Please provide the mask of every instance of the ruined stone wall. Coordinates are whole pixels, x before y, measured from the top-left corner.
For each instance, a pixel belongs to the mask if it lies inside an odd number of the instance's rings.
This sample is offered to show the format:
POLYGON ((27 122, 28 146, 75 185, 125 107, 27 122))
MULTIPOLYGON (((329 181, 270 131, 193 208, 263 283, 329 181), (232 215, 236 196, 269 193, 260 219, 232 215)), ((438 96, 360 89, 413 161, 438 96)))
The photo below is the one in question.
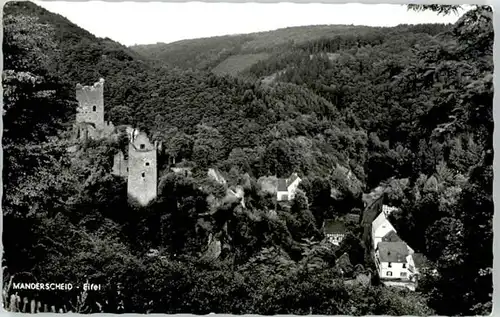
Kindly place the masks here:
POLYGON ((79 105, 77 110, 76 119, 76 123, 90 123, 94 124, 97 130, 102 130, 104 126, 104 101, 103 97, 104 83, 104 79, 100 79, 100 81, 91 86, 83 86, 78 84, 76 88, 76 98, 79 105))
POLYGON ((128 169, 128 193, 130 197, 137 200, 142 205, 146 205, 151 201, 156 198, 157 194, 157 150, 155 145, 150 143, 150 141, 144 133, 137 133, 133 132, 130 144, 129 142, 128 169))
POLYGON ((120 150, 114 157, 113 163, 112 174, 118 176, 126 177, 128 174, 128 162, 129 161, 125 160, 124 153, 120 150))
POLYGON ((86 141, 89 139, 94 139, 98 138, 100 134, 99 131, 94 128, 94 126, 88 123, 75 123, 73 127, 73 132, 72 139, 75 140, 86 141))
POLYGON ((105 138, 109 138, 116 130, 115 127, 111 121, 106 121, 103 126, 101 133, 101 137, 105 138))
MULTIPOLYGON (((157 158, 157 152, 161 145, 151 143, 146 134, 130 127, 126 126, 124 131, 129 137, 128 159, 125 159, 125 154, 121 151, 114 156, 113 163, 112 174, 118 176, 127 177, 127 185, 128 195, 142 205, 146 205, 157 197, 157 184, 158 180, 157 167, 158 163, 157 158)), ((112 138, 118 139, 119 130, 110 121, 104 122, 104 79, 100 79, 100 81, 91 86, 83 86, 78 84, 76 88, 76 98, 79 105, 77 110, 76 121, 74 125, 74 138, 84 141, 91 139, 112 138)))

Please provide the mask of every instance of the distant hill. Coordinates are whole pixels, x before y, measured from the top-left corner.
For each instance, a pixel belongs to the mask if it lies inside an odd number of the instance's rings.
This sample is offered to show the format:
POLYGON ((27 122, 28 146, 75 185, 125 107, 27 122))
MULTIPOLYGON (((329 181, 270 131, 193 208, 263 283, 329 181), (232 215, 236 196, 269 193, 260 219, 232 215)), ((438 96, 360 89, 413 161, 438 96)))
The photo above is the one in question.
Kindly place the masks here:
POLYGON ((213 71, 217 74, 223 74, 236 75, 244 71, 259 61, 265 60, 273 54, 277 55, 282 54, 295 47, 302 46, 321 40, 333 39, 340 36, 358 37, 383 32, 391 32, 395 30, 401 32, 434 34, 449 29, 450 25, 433 25, 401 26, 394 28, 387 28, 345 25, 321 25, 315 26, 290 27, 271 31, 247 34, 206 38, 180 41, 168 44, 162 43, 130 46, 132 50, 148 58, 163 62, 168 65, 188 69, 213 71))
POLYGON ((104 304, 104 312, 122 312, 122 302, 127 312, 297 314, 348 315, 489 315, 491 311, 492 246, 493 60, 492 10, 480 7, 468 12, 454 25, 403 25, 389 29, 346 26, 301 27, 254 34, 212 38, 129 48, 107 39, 98 38, 64 18, 28 2, 8 2, 4 8, 3 48, 4 124, 4 220, 5 271, 38 280, 91 282, 106 285, 123 285, 119 293, 105 287, 103 292, 89 292, 89 300, 104 304), (378 286, 346 286, 344 282, 356 272, 373 272, 374 265, 355 236, 344 241, 353 271, 337 270, 336 256, 321 244, 323 222, 363 208, 361 192, 374 188, 391 178, 388 203, 399 208, 393 219, 400 238, 431 261, 439 273, 419 284, 420 290, 412 294, 378 286), (125 183, 110 175, 113 144, 107 141, 87 143, 81 157, 70 155, 58 134, 74 121, 66 112, 76 112, 75 83, 90 84, 104 78, 105 115, 116 124, 129 124, 144 130, 152 139, 161 141, 166 155, 193 167, 193 177, 172 174, 168 165, 159 169, 159 199, 152 205, 140 210, 128 206, 125 183), (288 177, 293 172, 301 176, 300 191, 290 208, 280 209, 255 183, 261 176, 288 177), (209 197, 224 194, 224 188, 205 182, 207 168, 217 169, 231 185, 244 184, 245 203, 220 206, 214 214, 209 197), (220 259, 206 263, 207 243, 220 241, 220 259), (160 257, 145 258, 149 249, 160 257), (398 180, 409 179, 403 187, 398 180))

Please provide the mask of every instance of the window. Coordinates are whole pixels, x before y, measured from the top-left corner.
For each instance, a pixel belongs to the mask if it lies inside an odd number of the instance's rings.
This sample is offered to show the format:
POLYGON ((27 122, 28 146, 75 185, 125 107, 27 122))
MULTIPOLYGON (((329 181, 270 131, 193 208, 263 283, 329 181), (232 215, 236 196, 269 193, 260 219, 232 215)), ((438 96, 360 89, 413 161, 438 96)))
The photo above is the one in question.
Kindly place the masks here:
POLYGON ((406 268, 406 263, 404 263, 402 264, 403 268, 406 268))
POLYGON ((93 111, 96 112, 96 106, 93 106, 93 111))
POLYGON ((126 169, 127 173, 129 170, 128 166, 126 169))
POLYGON ((145 148, 145 144, 140 144, 140 149, 144 149, 145 148))
POLYGON ((149 166, 150 164, 151 163, 147 162, 146 161, 145 166, 149 166))
POLYGON ((388 264, 389 269, 391 266, 392 268, 392 265, 390 261, 388 264))
POLYGON ((142 176, 144 179, 145 175, 145 172, 142 172, 142 176))
POLYGON ((400 275, 402 277, 406 277, 407 275, 407 273, 405 272, 401 272, 400 275))
POLYGON ((387 271, 386 274, 388 276, 392 276, 392 272, 391 271, 387 271))

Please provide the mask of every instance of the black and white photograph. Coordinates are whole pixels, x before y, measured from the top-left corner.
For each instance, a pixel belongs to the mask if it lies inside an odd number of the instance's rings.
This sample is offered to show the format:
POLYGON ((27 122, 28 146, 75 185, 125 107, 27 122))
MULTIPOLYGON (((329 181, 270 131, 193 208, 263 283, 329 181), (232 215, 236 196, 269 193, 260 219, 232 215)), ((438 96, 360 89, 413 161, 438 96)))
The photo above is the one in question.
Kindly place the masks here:
POLYGON ((3 6, 2 261, 2 306, 6 312, 41 313, 325 315, 487 316, 493 312, 493 49, 494 35, 492 6, 429 4, 156 2, 52 1, 9 1, 3 6))

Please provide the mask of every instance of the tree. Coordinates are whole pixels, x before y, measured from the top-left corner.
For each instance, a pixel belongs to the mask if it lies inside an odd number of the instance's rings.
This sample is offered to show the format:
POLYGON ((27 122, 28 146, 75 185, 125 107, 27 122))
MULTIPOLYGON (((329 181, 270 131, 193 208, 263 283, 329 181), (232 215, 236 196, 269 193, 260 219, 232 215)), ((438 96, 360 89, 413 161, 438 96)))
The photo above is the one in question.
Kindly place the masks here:
POLYGON ((219 161, 223 158, 225 154, 223 145, 224 145, 222 136, 217 129, 204 125, 199 125, 197 128, 197 132, 194 136, 195 141, 193 147, 193 160, 198 163, 200 167, 207 168, 211 166, 219 161))

